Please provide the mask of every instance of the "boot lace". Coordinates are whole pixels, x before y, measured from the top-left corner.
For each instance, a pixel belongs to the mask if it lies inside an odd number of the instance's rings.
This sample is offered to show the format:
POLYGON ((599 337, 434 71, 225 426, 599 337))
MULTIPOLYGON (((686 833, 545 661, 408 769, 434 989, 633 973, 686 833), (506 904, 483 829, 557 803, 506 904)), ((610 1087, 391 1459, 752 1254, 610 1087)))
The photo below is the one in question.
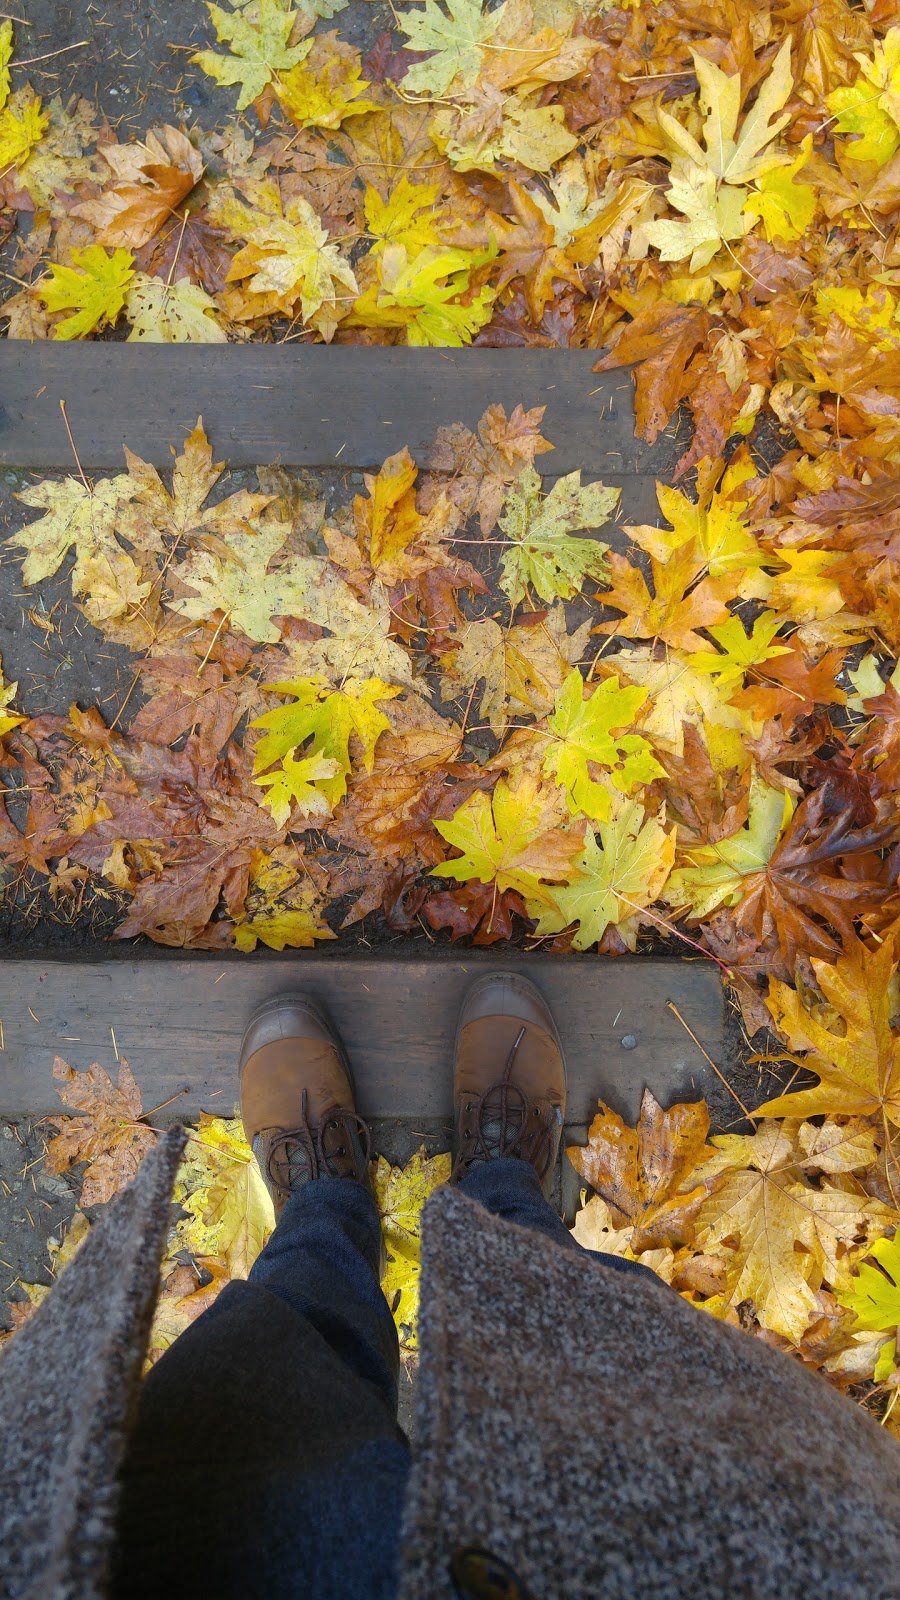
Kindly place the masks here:
POLYGON ((509 1051, 501 1078, 465 1108, 473 1119, 474 1132, 467 1134, 465 1147, 460 1153, 458 1166, 462 1171, 477 1161, 505 1156, 526 1159, 542 1173, 553 1154, 553 1126, 544 1108, 530 1101, 521 1087, 511 1081, 517 1054, 527 1030, 522 1025, 509 1051))
POLYGON ((308 1114, 308 1091, 302 1093, 300 1126, 281 1132, 268 1153, 267 1172, 273 1185, 280 1190, 294 1190, 309 1181, 323 1176, 338 1177, 345 1175, 347 1161, 364 1172, 370 1158, 371 1138, 367 1123, 352 1110, 337 1107, 325 1114, 318 1123, 311 1124, 308 1114), (358 1140, 360 1159, 354 1146, 354 1139, 358 1140))

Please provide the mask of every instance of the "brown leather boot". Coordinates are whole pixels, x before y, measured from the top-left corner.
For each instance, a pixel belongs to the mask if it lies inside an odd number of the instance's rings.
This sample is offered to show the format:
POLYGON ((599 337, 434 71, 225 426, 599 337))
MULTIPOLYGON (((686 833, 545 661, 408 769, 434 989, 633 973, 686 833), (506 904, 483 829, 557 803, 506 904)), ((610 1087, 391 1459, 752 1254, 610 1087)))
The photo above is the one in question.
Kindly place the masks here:
POLYGON ((240 1055, 241 1111, 247 1141, 251 1144, 279 1216, 290 1194, 318 1178, 351 1178, 368 1186, 369 1133, 365 1122, 356 1114, 350 1068, 342 1042, 322 1010, 308 996, 289 994, 268 999, 256 1009, 245 1032, 240 1055))
POLYGON ((477 980, 469 991, 461 1011, 457 1031, 454 1077, 454 1159, 451 1182, 458 1183, 477 1163, 501 1156, 511 1156, 526 1160, 534 1166, 545 1194, 549 1197, 560 1144, 566 1100, 566 1072, 561 1043, 551 1012, 538 990, 529 980, 515 975, 492 974, 477 980))

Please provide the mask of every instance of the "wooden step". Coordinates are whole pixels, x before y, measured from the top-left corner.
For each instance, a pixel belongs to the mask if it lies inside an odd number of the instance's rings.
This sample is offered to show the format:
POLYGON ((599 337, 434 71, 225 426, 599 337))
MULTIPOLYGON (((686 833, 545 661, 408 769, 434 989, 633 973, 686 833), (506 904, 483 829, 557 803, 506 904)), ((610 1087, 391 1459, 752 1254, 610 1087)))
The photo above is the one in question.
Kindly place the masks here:
POLYGON ((723 1033, 722 990, 712 962, 635 958, 501 956, 479 950, 461 954, 435 951, 429 960, 390 956, 352 957, 316 952, 229 958, 148 954, 139 960, 117 957, 89 962, 7 959, 0 970, 0 1018, 4 1032, 0 1063, 0 1115, 12 1118, 59 1109, 51 1068, 57 1054, 81 1071, 95 1061, 113 1073, 117 1055, 129 1059, 148 1109, 177 1097, 159 1119, 195 1118, 201 1109, 230 1116, 238 1098, 237 1053, 246 1019, 259 1000, 286 990, 306 990, 324 1004, 342 1032, 354 1067, 359 1108, 364 1117, 434 1118, 451 1114, 450 1066, 458 1007, 473 978, 492 970, 525 974, 538 984, 553 1008, 565 1048, 569 1079, 568 1123, 588 1123, 600 1095, 633 1123, 645 1084, 665 1106, 679 1099, 722 1095, 720 1083, 668 1003, 676 1007, 714 1061, 721 1060, 723 1033))
POLYGON ((69 471, 75 464, 59 405, 63 398, 82 464, 87 471, 123 468, 123 443, 160 468, 166 468, 201 414, 214 450, 234 468, 280 463, 289 467, 371 469, 405 445, 422 465, 438 427, 461 421, 473 429, 488 404, 546 406, 542 429, 556 448, 535 458, 540 473, 553 476, 576 470, 610 479, 655 473, 671 455, 671 440, 662 440, 653 451, 635 437, 631 379, 628 371, 594 372, 598 350, 336 348, 317 345, 173 345, 3 340, 0 351, 0 465, 69 471))

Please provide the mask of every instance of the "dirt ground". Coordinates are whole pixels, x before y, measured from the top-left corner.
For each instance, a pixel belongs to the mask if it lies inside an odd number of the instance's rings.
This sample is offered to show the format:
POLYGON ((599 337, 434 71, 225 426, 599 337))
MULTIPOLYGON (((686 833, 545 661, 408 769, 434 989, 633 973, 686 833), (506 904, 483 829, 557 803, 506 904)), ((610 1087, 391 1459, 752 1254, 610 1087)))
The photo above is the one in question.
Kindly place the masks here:
MULTIPOLYGON (((142 137, 149 125, 168 120, 189 127, 194 121, 211 128, 234 117, 234 89, 222 89, 190 62, 190 54, 215 42, 203 0, 154 0, 148 4, 129 4, 122 0, 92 0, 88 5, 66 3, 62 0, 23 0, 17 11, 17 55, 23 63, 29 58, 47 54, 48 59, 21 68, 42 96, 79 94, 95 101, 122 138, 142 137)), ((341 36, 365 51, 393 21, 390 6, 356 0, 332 22, 319 24, 319 31, 339 27, 341 36)))

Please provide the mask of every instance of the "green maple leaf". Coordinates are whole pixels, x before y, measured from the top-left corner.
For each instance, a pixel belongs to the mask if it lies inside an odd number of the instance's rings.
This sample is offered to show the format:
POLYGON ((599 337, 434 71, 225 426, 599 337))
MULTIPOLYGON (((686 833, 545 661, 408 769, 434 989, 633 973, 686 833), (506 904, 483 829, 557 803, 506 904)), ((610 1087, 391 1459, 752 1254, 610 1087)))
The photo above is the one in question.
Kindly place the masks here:
POLYGON ((254 27, 239 10, 231 14, 209 0, 207 5, 219 42, 233 46, 231 54, 226 57, 208 49, 198 52, 189 59, 223 86, 242 85, 236 108, 242 112, 261 94, 277 71, 287 71, 303 60, 312 47, 312 40, 307 40, 295 46, 289 46, 288 42, 298 13, 275 0, 259 0, 259 25, 254 27))
POLYGON ((409 93, 443 96, 456 76, 461 76, 464 83, 475 83, 483 61, 481 46, 497 31, 504 9, 503 5, 489 13, 482 13, 481 0, 447 0, 446 11, 434 0, 426 0, 422 7, 395 16, 413 51, 433 52, 429 59, 411 67, 404 76, 402 88, 409 93))
POLYGON ((371 327, 403 327, 407 344, 414 346, 464 346, 490 320, 496 289, 486 285, 469 295, 471 272, 491 259, 495 251, 472 251, 444 245, 429 245, 417 250, 411 258, 404 242, 388 242, 378 251, 378 281, 356 300, 349 322, 371 327))
POLYGON ((573 530, 599 528, 607 522, 618 501, 621 491, 598 484, 582 486, 580 470, 560 478, 542 501, 540 475, 532 466, 522 472, 508 495, 499 525, 512 545, 503 556, 500 584, 513 606, 520 602, 530 583, 542 599, 569 598, 578 593, 585 578, 605 576, 608 546, 598 540, 573 537, 573 530))
POLYGON ((51 337, 61 340, 82 338, 103 325, 114 323, 124 305, 128 288, 134 278, 134 261, 130 251, 118 248, 109 254, 101 245, 90 245, 83 249, 72 248, 70 264, 48 264, 48 276, 39 282, 36 292, 51 312, 74 308, 73 314, 54 326, 51 337))
POLYGON ((695 671, 718 676, 722 696, 725 700, 742 684, 747 670, 782 655, 791 653, 789 646, 772 643, 783 623, 783 618, 771 612, 765 612, 754 621, 752 632, 748 637, 740 617, 731 617, 728 622, 706 627, 706 631, 719 645, 722 653, 698 652, 687 656, 688 664, 695 671))
POLYGON ((554 713, 547 718, 548 729, 556 736, 543 760, 543 769, 565 788, 570 811, 603 821, 610 816, 611 800, 609 788, 590 777, 588 761, 608 767, 611 782, 623 793, 628 793, 637 783, 648 783, 665 773, 654 757, 649 742, 640 735, 612 732, 629 726, 646 700, 648 691, 638 686, 620 686, 616 676, 605 680, 585 700, 583 679, 576 668, 567 677, 556 698, 554 713))
MULTIPOLYGON (((835 1290, 836 1297, 841 1304, 856 1313, 858 1329, 874 1332, 895 1332, 900 1326, 900 1234, 891 1239, 881 1238, 870 1247, 869 1258, 858 1265, 856 1285, 852 1291, 835 1290), (878 1266, 871 1264, 871 1258, 878 1262, 878 1266)), ((882 1381, 891 1375, 896 1365, 896 1335, 882 1348, 874 1373, 875 1381, 882 1381)))
POLYGON ((449 821, 434 821, 434 826, 444 839, 462 852, 461 856, 444 862, 432 869, 434 875, 495 885, 499 894, 510 888, 541 904, 549 904, 549 891, 542 880, 563 881, 573 874, 573 858, 582 844, 580 832, 567 833, 557 826, 546 794, 527 781, 512 789, 501 779, 490 797, 479 791, 471 796, 449 821))
MULTIPOLYGON (((376 702, 394 698, 401 691, 374 677, 351 687, 333 691, 321 680, 309 679, 266 685, 270 691, 293 696, 293 702, 266 713, 251 725, 267 730, 256 748, 254 770, 263 773, 312 739, 307 758, 321 758, 334 765, 334 775, 315 777, 315 783, 332 809, 347 792, 346 777, 353 768, 348 745, 353 734, 362 742, 364 770, 371 773, 378 737, 390 727, 389 720, 376 708, 376 702)), ((283 769, 288 784, 302 776, 289 761, 283 769)), ((285 797, 279 789, 274 797, 275 804, 285 797)), ((305 779, 313 778, 308 768, 305 779)))
POLYGON ((572 884, 552 891, 552 907, 542 911, 536 932, 540 934, 556 933, 573 924, 579 925, 572 941, 574 949, 585 950, 601 940, 608 927, 625 923, 658 897, 671 871, 675 853, 675 829, 668 833, 655 818, 645 819, 641 806, 631 803, 624 806, 618 818, 599 824, 599 838, 590 832, 586 835, 583 854, 577 864, 580 874, 572 884))

